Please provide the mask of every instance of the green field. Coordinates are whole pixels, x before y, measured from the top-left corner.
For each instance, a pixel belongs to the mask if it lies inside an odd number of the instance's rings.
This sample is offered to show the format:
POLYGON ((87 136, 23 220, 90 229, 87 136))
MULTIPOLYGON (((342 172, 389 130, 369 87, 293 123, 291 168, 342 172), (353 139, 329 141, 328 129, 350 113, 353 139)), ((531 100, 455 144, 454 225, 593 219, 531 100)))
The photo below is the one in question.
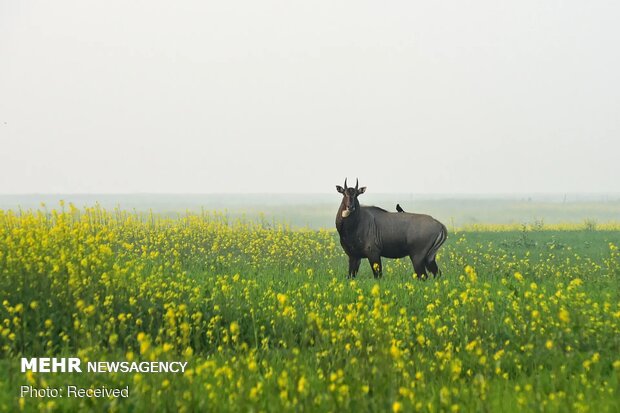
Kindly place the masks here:
POLYGON ((451 233, 438 258, 444 277, 423 282, 413 278, 410 260, 384 260, 384 279, 374 280, 367 262, 363 262, 358 280, 345 280, 347 261, 334 230, 292 230, 273 221, 237 223, 218 214, 183 214, 175 219, 99 208, 79 209, 64 207, 64 211, 17 213, 0 210, 0 357, 0 410, 7 411, 25 410, 160 411, 363 411, 620 412, 620 228, 616 225, 545 226, 542 222, 510 230, 497 226, 451 233), (20 357, 78 357, 85 361, 188 361, 184 374, 115 373, 20 373, 20 357), (85 387, 129 387, 129 398, 19 398, 20 385, 54 389, 70 384, 85 387))

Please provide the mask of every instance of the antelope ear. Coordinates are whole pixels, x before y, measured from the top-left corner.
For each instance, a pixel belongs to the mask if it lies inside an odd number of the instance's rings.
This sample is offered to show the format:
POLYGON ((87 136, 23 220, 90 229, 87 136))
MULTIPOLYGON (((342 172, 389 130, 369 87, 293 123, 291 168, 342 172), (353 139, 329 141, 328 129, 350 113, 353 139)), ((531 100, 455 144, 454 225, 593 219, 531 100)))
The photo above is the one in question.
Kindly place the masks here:
POLYGON ((344 194, 344 190, 343 187, 339 186, 341 185, 336 185, 337 192, 342 193, 340 194, 344 194))
POLYGON ((366 191, 366 187, 361 187, 363 188, 359 188, 357 192, 359 196, 361 194, 362 194, 366 191))

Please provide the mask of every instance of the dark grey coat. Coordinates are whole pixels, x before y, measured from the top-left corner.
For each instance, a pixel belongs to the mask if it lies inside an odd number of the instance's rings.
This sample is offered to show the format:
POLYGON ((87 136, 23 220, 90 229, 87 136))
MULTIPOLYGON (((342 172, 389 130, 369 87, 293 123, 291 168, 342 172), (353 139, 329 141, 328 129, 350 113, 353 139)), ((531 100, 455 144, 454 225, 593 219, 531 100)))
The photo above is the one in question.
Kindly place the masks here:
POLYGON ((370 206, 360 206, 355 196, 354 207, 348 206, 344 199, 340 206, 336 220, 336 225, 340 238, 341 245, 349 258, 349 277, 355 277, 358 271, 361 259, 367 258, 372 268, 375 277, 381 277, 382 273, 381 257, 394 258, 410 257, 416 274, 420 277, 426 278, 427 270, 435 276, 441 273, 435 260, 437 252, 447 237, 447 230, 444 225, 429 215, 401 212, 391 213, 381 208, 370 206))

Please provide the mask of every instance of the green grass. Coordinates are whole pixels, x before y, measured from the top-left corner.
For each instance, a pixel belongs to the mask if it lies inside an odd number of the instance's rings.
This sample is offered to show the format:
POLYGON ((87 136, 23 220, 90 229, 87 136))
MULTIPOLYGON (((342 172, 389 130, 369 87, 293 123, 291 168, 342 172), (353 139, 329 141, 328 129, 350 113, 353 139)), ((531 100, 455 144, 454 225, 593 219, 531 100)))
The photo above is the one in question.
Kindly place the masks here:
POLYGON ((618 411, 620 407, 620 264, 619 259, 620 231, 568 231, 452 232, 438 259, 445 276, 424 282, 413 279, 410 260, 384 260, 384 278, 376 282, 366 261, 356 281, 345 280, 347 261, 334 232, 276 230, 259 225, 224 225, 216 218, 203 216, 172 220, 155 219, 135 220, 128 215, 92 210, 67 212, 53 217, 0 215, 0 289, 3 293, 0 374, 0 409, 8 411, 19 409, 18 388, 29 381, 39 387, 64 385, 130 387, 129 399, 24 399, 24 410, 197 411, 430 411, 618 411), (30 378, 18 371, 20 356, 76 356, 92 360, 187 360, 192 373, 184 375, 84 374, 37 374, 30 378))

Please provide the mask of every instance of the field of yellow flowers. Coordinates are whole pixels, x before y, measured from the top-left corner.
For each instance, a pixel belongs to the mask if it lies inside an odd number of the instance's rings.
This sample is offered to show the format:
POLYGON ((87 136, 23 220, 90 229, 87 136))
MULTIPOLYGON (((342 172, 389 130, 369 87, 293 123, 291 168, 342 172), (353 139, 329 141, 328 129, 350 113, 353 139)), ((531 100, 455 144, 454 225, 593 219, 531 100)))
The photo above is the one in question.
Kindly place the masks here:
POLYGON ((243 411, 464 412, 475 411, 620 412, 620 228, 617 224, 595 228, 529 226, 472 228, 451 233, 438 258, 444 277, 423 282, 414 279, 409 260, 385 260, 384 279, 375 282, 365 262, 357 280, 345 280, 346 260, 334 231, 293 230, 259 222, 230 222, 221 214, 189 214, 173 219, 96 207, 81 210, 63 205, 58 211, 0 211, 0 411, 243 411), (44 356, 117 361, 188 361, 185 373, 20 373, 19 358, 44 356), (27 384, 39 388, 73 385, 84 387, 129 387, 128 398, 19 398, 19 386, 27 384))

